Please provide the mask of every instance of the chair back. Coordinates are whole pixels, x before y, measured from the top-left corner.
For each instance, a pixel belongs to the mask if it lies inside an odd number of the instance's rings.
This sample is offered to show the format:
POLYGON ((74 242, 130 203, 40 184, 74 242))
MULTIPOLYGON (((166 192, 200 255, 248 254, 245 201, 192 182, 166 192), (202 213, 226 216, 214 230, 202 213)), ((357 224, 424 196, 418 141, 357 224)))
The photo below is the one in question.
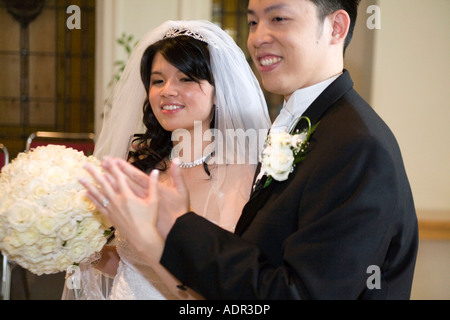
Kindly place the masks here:
MULTIPOLYGON (((2 262, 1 284, 0 289, 1 300, 9 300, 10 296, 10 285, 11 269, 11 265, 8 260, 7 256, 0 255, 2 262)), ((7 149, 4 145, 0 143, 0 172, 3 167, 9 163, 9 154, 7 149)))
POLYGON ((2 168, 9 163, 9 154, 7 149, 4 145, 0 143, 0 149, 1 153, 0 154, 0 172, 2 168))
POLYGON ((79 151, 83 151, 86 156, 93 155, 94 149, 95 148, 94 135, 93 133, 79 133, 57 132, 51 132, 40 131, 33 133, 28 137, 26 145, 26 152, 34 148, 51 144, 59 145, 63 145, 67 147, 72 148, 79 151))

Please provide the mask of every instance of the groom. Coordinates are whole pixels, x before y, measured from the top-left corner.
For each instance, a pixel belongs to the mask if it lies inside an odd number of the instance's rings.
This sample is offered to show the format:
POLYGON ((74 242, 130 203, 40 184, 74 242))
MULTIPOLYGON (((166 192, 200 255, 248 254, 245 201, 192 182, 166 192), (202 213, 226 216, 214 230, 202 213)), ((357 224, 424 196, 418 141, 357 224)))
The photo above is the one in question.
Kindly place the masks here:
MULTIPOLYGON (((257 173, 255 188, 242 214, 234 234, 225 231, 192 212, 172 210, 172 223, 161 223, 162 234, 167 233, 160 263, 185 285, 197 291, 207 299, 409 299, 418 245, 417 222, 413 199, 398 144, 390 130, 374 111, 353 89, 353 83, 343 64, 343 56, 352 36, 359 0, 250 0, 248 10, 249 31, 248 48, 261 75, 264 87, 271 92, 284 95, 287 102, 274 124, 274 129, 287 129, 299 116, 307 117, 317 128, 310 138, 305 160, 296 165, 285 181, 274 180, 267 186, 267 175, 257 173)), ((167 203, 161 202, 160 216, 169 210, 167 203)), ((302 129, 306 122, 300 120, 297 129, 302 129)))

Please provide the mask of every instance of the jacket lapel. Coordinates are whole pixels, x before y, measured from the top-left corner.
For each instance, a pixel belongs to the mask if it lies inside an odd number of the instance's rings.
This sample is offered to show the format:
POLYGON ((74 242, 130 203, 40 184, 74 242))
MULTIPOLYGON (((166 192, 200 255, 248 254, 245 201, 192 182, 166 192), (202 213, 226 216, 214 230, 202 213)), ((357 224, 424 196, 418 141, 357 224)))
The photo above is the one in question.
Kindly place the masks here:
MULTIPOLYGON (((343 74, 326 89, 324 91, 311 105, 305 112, 303 116, 308 117, 313 125, 317 123, 330 106, 340 99, 344 94, 353 88, 353 82, 347 70, 344 70, 343 74)), ((260 208, 262 208, 269 197, 272 189, 277 182, 273 181, 268 187, 263 188, 267 178, 265 175, 260 181, 256 182, 255 188, 252 192, 249 200, 245 207, 236 227, 235 232, 237 235, 241 235, 246 229, 252 221, 260 208)), ((260 170, 261 164, 259 164, 255 175, 255 179, 258 175, 260 170)), ((300 122, 297 126, 297 129, 300 129, 304 122, 300 122)))
POLYGON ((236 235, 241 235, 252 221, 261 207, 264 205, 269 196, 274 185, 273 181, 267 188, 263 188, 267 178, 267 176, 265 176, 256 184, 255 189, 251 194, 250 199, 244 207, 242 214, 237 224, 235 231, 236 235))
POLYGON ((343 74, 338 78, 328 87, 324 91, 311 105, 305 112, 302 116, 308 117, 311 121, 313 125, 317 123, 330 106, 334 104, 346 93, 353 88, 353 82, 347 70, 344 70, 343 74))

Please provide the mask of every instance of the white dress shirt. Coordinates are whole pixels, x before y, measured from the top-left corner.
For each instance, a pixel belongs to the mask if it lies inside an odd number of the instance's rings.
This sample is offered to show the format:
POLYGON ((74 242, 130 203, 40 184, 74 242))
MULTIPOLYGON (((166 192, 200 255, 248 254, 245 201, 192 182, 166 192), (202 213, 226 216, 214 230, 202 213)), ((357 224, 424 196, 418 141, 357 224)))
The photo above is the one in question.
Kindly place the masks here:
POLYGON ((293 123, 293 121, 301 117, 306 110, 319 96, 326 88, 340 76, 340 74, 338 75, 319 83, 312 86, 300 89, 295 91, 291 96, 289 100, 284 102, 284 105, 275 121, 272 126, 271 131, 274 132, 283 130, 287 130, 293 123))
MULTIPOLYGON (((284 101, 284 105, 279 114, 273 123, 271 128, 271 132, 287 131, 289 129, 296 119, 300 118, 311 104, 318 98, 323 91, 342 74, 338 75, 326 80, 312 86, 296 90, 291 96, 288 101, 284 101)), ((257 183, 265 174, 263 167, 261 170, 256 180, 257 183)))

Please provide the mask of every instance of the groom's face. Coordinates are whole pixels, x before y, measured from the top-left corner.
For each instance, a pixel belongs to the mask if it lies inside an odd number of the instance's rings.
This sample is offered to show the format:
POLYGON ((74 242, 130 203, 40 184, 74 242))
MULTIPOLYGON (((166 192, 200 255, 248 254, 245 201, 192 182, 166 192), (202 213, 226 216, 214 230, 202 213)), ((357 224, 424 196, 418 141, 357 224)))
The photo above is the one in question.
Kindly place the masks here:
POLYGON ((248 48, 252 58, 260 73, 264 87, 272 93, 283 95, 288 99, 295 90, 313 85, 321 80, 320 69, 327 56, 327 46, 326 39, 322 36, 327 25, 319 21, 317 9, 313 2, 306 0, 250 0, 248 8, 248 20, 250 29, 248 41, 248 48))

